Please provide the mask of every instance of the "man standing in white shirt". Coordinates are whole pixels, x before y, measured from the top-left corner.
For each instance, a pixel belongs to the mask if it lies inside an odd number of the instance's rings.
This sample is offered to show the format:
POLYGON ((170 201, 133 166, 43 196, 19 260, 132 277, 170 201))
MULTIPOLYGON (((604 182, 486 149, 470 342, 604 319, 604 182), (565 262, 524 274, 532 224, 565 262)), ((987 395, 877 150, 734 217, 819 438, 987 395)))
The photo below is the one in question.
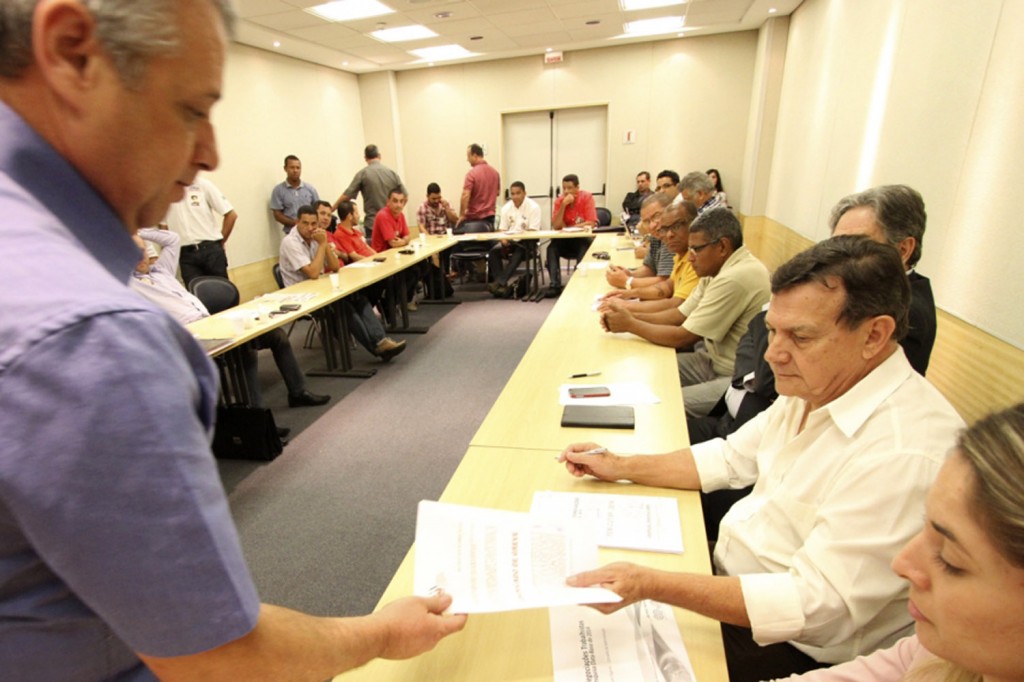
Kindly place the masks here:
POLYGON ((196 177, 192 184, 186 188, 184 198, 171 205, 163 222, 169 229, 180 237, 180 250, 179 265, 186 288, 191 280, 199 276, 216 276, 227 278, 227 260, 224 246, 235 225, 238 216, 232 205, 212 182, 202 177, 196 177), (222 217, 218 227, 215 216, 222 217))
POLYGON ((822 241, 780 267, 772 278, 772 298, 766 320, 771 340, 765 357, 774 369, 779 400, 732 435, 663 455, 626 457, 587 454, 596 444, 573 444, 562 454, 570 473, 613 481, 624 479, 647 485, 709 491, 754 485, 753 492, 733 506, 723 519, 714 555, 715 576, 656 571, 631 564, 616 564, 569 578, 577 586, 601 584, 624 596, 624 601, 601 610, 613 610, 638 599, 653 598, 721 620, 731 682, 776 678, 847 660, 893 643, 913 626, 907 607, 907 584, 888 567, 898 550, 921 529, 924 497, 963 422, 943 396, 911 367, 898 341, 907 333, 910 288, 897 250, 857 235, 822 241))
MULTIPOLYGON (((524 183, 517 180, 510 185, 509 194, 511 199, 501 207, 497 228, 498 232, 517 233, 527 231, 539 231, 541 227, 542 212, 539 205, 527 196, 524 183)), ((500 240, 488 252, 489 270, 494 276, 494 281, 488 287, 493 296, 503 298, 508 294, 507 287, 508 281, 527 254, 527 245, 522 242, 506 240, 500 240), (502 256, 507 253, 508 265, 502 268, 502 256)), ((531 247, 536 248, 536 242, 531 247)))

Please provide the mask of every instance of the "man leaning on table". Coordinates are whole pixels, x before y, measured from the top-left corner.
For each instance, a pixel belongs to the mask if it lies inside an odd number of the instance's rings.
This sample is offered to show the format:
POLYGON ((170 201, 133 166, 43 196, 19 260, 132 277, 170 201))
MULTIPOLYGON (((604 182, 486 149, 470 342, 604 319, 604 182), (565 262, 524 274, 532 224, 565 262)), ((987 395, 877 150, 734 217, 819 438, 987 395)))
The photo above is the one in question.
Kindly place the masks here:
POLYGON ((610 310, 608 299, 615 298, 623 303, 623 308, 632 312, 656 312, 677 308, 688 298, 699 282, 699 277, 688 259, 689 229, 697 214, 697 208, 690 202, 685 201, 666 207, 659 225, 653 235, 668 253, 673 254, 673 266, 670 277, 666 280, 659 280, 650 285, 629 290, 614 290, 605 294, 598 311, 602 313, 610 310))
MULTIPOLYGON (((317 279, 324 271, 337 272, 341 266, 334 249, 330 246, 326 230, 320 227, 316 209, 312 206, 301 206, 297 212, 298 220, 293 230, 282 241, 280 249, 280 270, 283 282, 286 287, 308 279, 317 279)), ((360 291, 345 297, 342 301, 350 331, 355 339, 370 353, 387 362, 405 350, 405 341, 397 342, 386 336, 383 326, 366 297, 360 291)))
POLYGON ((379 656, 403 658, 431 649, 442 637, 463 627, 464 619, 442 615, 449 598, 407 598, 364 618, 315 617, 259 602, 208 442, 217 399, 217 374, 199 344, 171 317, 129 290, 127 283, 140 255, 131 237, 140 226, 156 224, 199 171, 213 169, 218 161, 210 112, 219 97, 233 13, 227 0, 109 0, 87 3, 72 0, 0 2, 0 226, 0 267, 5 295, 0 324, 0 666, 4 680, 322 680, 379 656), (39 253, 62 264, 61 274, 40 284, 39 253))
POLYGON ((615 564, 570 578, 573 585, 601 584, 624 596, 623 605, 646 597, 673 604, 721 620, 731 682, 773 678, 847 660, 895 641, 911 629, 905 582, 889 570, 890 560, 921 527, 920 505, 955 435, 964 424, 943 396, 912 368, 898 342, 906 334, 910 291, 897 250, 864 237, 851 236, 829 239, 794 257, 774 274, 767 323, 772 338, 766 356, 773 368, 780 399, 726 440, 717 439, 664 455, 621 457, 613 454, 587 455, 595 443, 573 444, 562 455, 574 476, 592 475, 608 481, 627 480, 646 485, 709 491, 755 484, 751 495, 735 504, 722 520, 714 556, 715 576, 663 572, 629 564, 615 564))
POLYGON ((641 203, 640 215, 641 219, 640 230, 648 234, 649 242, 644 253, 642 264, 635 268, 626 268, 611 263, 605 273, 606 281, 619 290, 631 291, 663 282, 670 278, 674 265, 673 253, 665 248, 663 243, 658 237, 663 213, 669 205, 676 205, 667 193, 658 192, 648 195, 641 203))
POLYGON ((706 416, 724 394, 731 379, 738 342, 746 331, 749 321, 769 299, 769 275, 767 269, 743 244, 742 229, 736 217, 728 208, 717 208, 699 215, 689 227, 688 258, 700 280, 697 287, 678 308, 649 313, 629 311, 618 299, 606 299, 607 308, 601 315, 601 325, 609 332, 631 332, 653 343, 678 349, 677 359, 687 415, 706 416))

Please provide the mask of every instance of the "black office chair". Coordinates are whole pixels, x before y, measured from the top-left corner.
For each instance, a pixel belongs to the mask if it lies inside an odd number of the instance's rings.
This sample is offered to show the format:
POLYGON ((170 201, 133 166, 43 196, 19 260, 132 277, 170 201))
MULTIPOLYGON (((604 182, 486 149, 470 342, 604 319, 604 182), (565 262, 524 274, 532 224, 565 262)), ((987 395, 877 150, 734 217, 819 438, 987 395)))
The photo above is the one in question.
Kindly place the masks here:
POLYGON ((200 276, 191 280, 189 284, 189 291, 200 300, 211 314, 215 314, 238 305, 240 300, 240 296, 238 290, 230 280, 217 276, 200 276))
MULTIPOLYGON (((299 319, 304 319, 310 322, 304 342, 303 348, 308 349, 312 348, 313 340, 320 329, 318 319, 310 315, 306 315, 299 319)), ((284 283, 279 264, 273 264, 272 269, 273 277, 279 288, 284 288, 284 283)), ((289 338, 297 321, 293 321, 287 330, 286 334, 289 338)))
MULTIPOLYGON (((450 259, 459 275, 462 284, 464 268, 458 266, 465 266, 472 262, 483 261, 485 268, 485 282, 488 278, 487 254, 494 242, 488 241, 477 243, 465 243, 460 245, 455 252, 451 254, 450 259)), ((453 234, 466 234, 492 232, 494 228, 492 224, 484 221, 466 221, 453 230, 453 234)))
POLYGON ((625 231, 625 226, 620 226, 612 227, 612 213, 610 209, 603 207, 597 207, 596 210, 598 220, 593 233, 620 233, 625 231))

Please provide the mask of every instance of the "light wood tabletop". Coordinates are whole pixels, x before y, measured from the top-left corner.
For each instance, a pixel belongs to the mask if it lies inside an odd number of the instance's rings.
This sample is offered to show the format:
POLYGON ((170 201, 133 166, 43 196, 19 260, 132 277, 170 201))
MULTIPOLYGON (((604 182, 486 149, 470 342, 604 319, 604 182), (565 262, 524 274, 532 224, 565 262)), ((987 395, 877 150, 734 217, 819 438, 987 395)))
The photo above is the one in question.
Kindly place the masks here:
MULTIPOLYGON (((517 511, 528 511, 535 491, 594 492, 675 497, 678 501, 685 551, 682 555, 611 549, 600 550, 600 562, 630 561, 666 570, 710 573, 710 565, 698 493, 572 478, 556 460, 557 451, 504 448, 471 447, 440 498, 443 502, 517 511)), ((363 680, 377 682, 430 681, 461 682, 550 681, 553 675, 548 615, 548 609, 533 609, 471 616, 464 630, 443 640, 432 652, 404 661, 374 660, 365 667, 334 678, 340 681, 363 680)), ((678 608, 673 610, 698 680, 711 681, 728 680, 718 622, 678 608)), ((381 605, 412 593, 415 546, 409 552, 382 597, 381 605)))
POLYGON ((621 265, 636 265, 632 251, 617 251, 619 245, 632 245, 627 236, 600 234, 563 291, 560 298, 471 442, 476 446, 548 449, 561 449, 571 442, 596 441, 615 451, 652 453, 672 451, 688 444, 675 352, 671 349, 657 346, 633 335, 605 333, 600 326, 598 313, 592 309, 597 296, 611 290, 604 277, 606 262, 594 259, 593 252, 604 251, 610 254, 611 262, 621 265), (560 425, 562 410, 559 400, 559 386, 566 383, 583 385, 628 382, 643 383, 661 400, 657 405, 635 405, 635 429, 564 428, 560 425), (569 379, 572 374, 600 372, 600 376, 569 379))

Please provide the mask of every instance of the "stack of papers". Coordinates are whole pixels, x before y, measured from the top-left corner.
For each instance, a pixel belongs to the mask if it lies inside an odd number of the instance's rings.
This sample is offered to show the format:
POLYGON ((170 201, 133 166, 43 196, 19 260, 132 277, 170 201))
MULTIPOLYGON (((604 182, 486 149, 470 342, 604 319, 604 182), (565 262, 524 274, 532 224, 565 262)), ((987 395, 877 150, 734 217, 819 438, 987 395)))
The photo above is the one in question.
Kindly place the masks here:
POLYGON ((672 497, 641 496, 614 494, 580 493, 569 493, 542 491, 534 494, 530 513, 538 517, 563 521, 572 519, 586 523, 592 527, 597 534, 597 542, 599 546, 681 554, 684 550, 680 526, 678 502, 672 497))
POLYGON ((598 567, 597 544, 587 525, 577 521, 541 521, 531 514, 479 508, 421 500, 418 509, 414 579, 414 593, 425 596, 442 589, 453 597, 451 613, 481 613, 572 604, 613 603, 622 599, 614 593, 602 588, 574 588, 565 584, 566 577, 598 567))

